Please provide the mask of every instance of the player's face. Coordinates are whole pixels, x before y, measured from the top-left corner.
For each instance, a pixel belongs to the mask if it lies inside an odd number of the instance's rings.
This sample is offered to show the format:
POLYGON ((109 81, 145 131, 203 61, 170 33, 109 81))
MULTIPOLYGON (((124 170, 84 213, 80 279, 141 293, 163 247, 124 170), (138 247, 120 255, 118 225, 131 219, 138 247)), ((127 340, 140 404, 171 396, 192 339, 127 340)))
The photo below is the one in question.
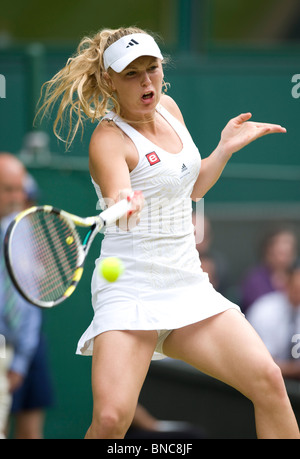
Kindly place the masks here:
POLYGON ((113 90, 116 94, 121 107, 121 114, 125 119, 134 120, 138 120, 152 116, 156 106, 160 100, 162 87, 163 75, 161 60, 148 56, 142 56, 131 63, 120 73, 112 72, 110 73, 113 90))

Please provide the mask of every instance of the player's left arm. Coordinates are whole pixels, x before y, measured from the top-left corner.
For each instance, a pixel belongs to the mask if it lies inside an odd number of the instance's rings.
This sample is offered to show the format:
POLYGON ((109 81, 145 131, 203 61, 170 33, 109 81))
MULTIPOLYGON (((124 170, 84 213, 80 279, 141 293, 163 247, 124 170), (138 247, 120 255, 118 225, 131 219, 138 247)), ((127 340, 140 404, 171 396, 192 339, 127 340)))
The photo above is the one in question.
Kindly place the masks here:
POLYGON ((191 197, 194 201, 202 198, 217 181, 222 173, 227 163, 233 154, 260 137, 273 133, 285 133, 286 129, 279 125, 264 123, 258 123, 249 121, 251 117, 251 113, 244 113, 230 120, 221 133, 220 141, 216 149, 206 158, 202 160, 200 172, 195 184, 191 197))

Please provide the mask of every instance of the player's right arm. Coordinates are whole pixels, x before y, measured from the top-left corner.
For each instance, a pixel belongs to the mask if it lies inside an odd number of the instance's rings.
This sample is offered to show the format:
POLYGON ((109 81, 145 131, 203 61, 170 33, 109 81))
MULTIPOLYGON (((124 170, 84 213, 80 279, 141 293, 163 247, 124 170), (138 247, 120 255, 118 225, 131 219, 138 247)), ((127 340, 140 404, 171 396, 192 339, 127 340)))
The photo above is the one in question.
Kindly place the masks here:
MULTIPOLYGON (((102 196, 107 204, 111 205, 126 197, 136 190, 132 190, 130 179, 130 171, 137 165, 138 159, 138 153, 133 143, 113 122, 103 121, 95 130, 91 138, 89 149, 89 167, 92 178, 99 185, 102 196)), ((142 196, 136 195, 133 201, 133 214, 138 214, 141 210, 143 204, 143 200, 142 196)))

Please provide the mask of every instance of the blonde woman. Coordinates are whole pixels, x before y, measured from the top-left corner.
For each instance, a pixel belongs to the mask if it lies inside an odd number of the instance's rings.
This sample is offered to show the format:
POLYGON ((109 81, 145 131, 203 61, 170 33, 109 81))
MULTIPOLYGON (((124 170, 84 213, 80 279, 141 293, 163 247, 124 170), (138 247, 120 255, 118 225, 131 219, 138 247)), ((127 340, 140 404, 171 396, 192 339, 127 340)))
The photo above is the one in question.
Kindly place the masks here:
POLYGON ((92 380, 94 407, 91 425, 85 438, 123 438, 133 419, 140 391, 152 359, 167 356, 185 361, 202 371, 232 386, 249 398, 254 404, 258 438, 299 438, 299 430, 285 388, 281 373, 262 342, 236 306, 214 290, 207 276, 201 269, 196 249, 191 218, 191 200, 201 199, 215 183, 232 154, 259 137, 272 133, 284 133, 285 129, 278 125, 250 122, 251 113, 242 114, 231 120, 222 132, 219 144, 209 157, 202 160, 185 126, 181 112, 172 98, 162 94, 164 84, 163 57, 154 38, 140 29, 129 28, 116 30, 104 30, 82 41, 75 56, 70 59, 67 64, 46 86, 45 101, 42 111, 47 110, 59 99, 60 103, 53 129, 58 137, 65 122, 70 127, 67 142, 71 142, 84 121, 84 116, 94 121, 102 120, 96 127, 90 141, 89 154, 90 172, 98 197, 109 203, 118 201, 119 197, 137 190, 134 208, 125 228, 113 227, 107 229, 102 245, 100 259, 110 256, 119 256, 125 264, 125 273, 115 284, 106 283, 97 273, 97 266, 92 281, 93 321, 79 341, 77 352, 83 355, 93 355, 92 380))

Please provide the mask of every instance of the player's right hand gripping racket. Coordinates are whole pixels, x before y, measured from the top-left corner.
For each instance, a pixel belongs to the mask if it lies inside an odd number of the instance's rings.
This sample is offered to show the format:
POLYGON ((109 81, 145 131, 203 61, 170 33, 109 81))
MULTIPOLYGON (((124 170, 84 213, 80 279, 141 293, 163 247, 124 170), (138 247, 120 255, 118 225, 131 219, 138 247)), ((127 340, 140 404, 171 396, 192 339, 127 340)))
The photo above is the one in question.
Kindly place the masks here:
POLYGON ((8 228, 4 239, 4 252, 6 265, 11 278, 16 288, 26 300, 39 307, 50 308, 59 304, 69 297, 74 291, 82 277, 84 262, 94 238, 102 228, 115 222, 123 217, 131 208, 130 199, 123 199, 102 212, 97 216, 82 218, 51 206, 36 206, 26 210, 17 215, 8 228), (77 226, 89 228, 82 242, 76 227, 77 226))

